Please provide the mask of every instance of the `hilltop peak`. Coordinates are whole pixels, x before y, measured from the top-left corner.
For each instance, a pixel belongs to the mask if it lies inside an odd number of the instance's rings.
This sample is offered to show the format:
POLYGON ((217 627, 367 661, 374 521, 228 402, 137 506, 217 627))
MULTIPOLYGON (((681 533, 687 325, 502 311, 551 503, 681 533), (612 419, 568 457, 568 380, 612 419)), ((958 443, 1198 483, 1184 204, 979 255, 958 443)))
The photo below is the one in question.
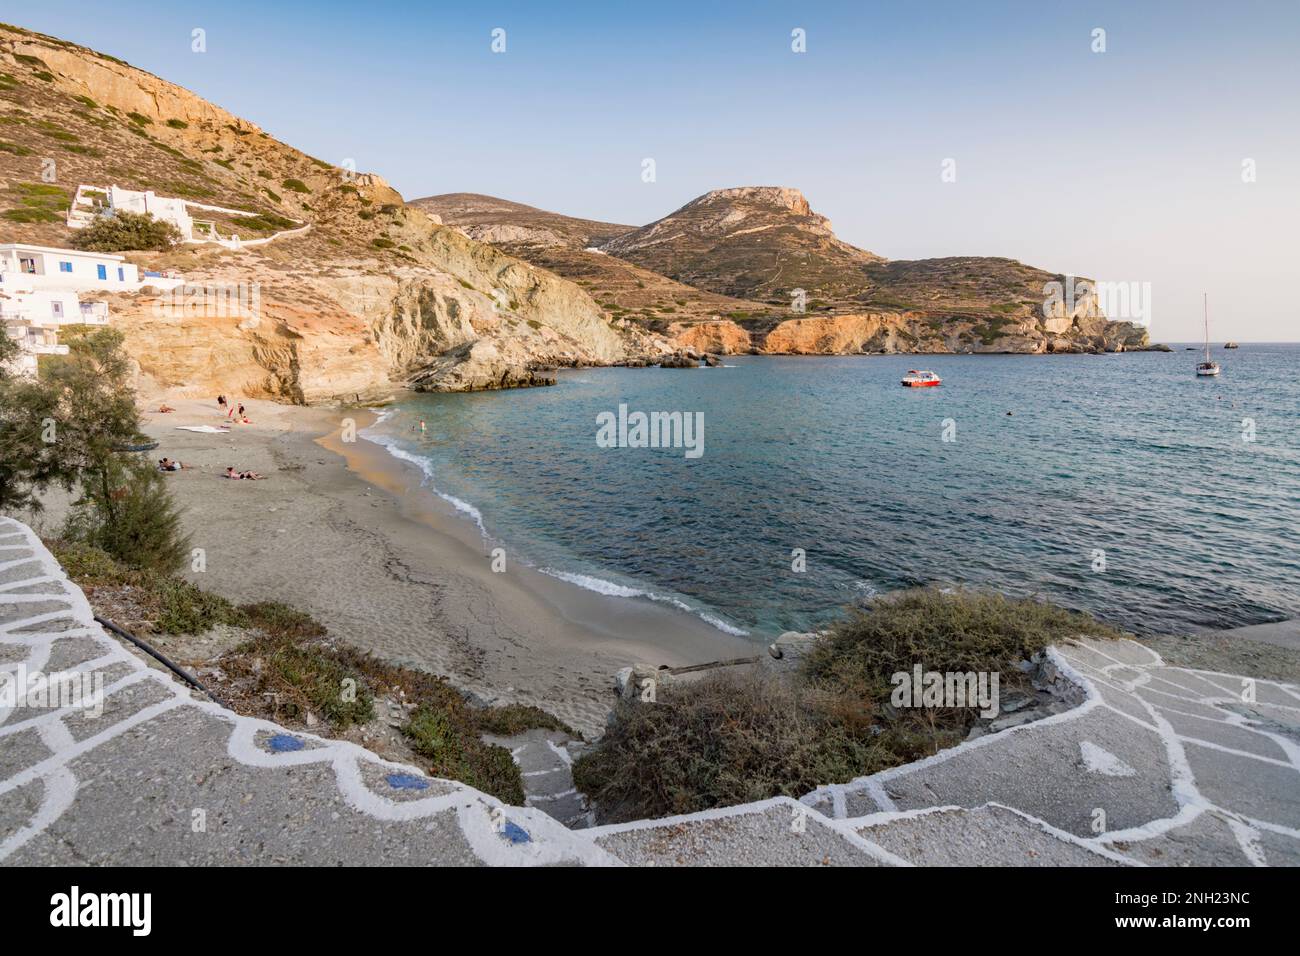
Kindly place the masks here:
POLYGON ((777 186, 741 186, 710 191, 656 222, 613 238, 600 247, 603 251, 674 279, 718 294, 773 303, 788 303, 793 290, 800 289, 834 300, 847 299, 862 289, 864 267, 882 261, 878 255, 842 242, 834 234, 830 220, 812 210, 808 200, 799 189, 777 186))
POLYGON ((796 215, 803 216, 812 215, 810 203, 798 188, 775 186, 742 186, 713 190, 695 199, 684 208, 718 202, 742 202, 766 205, 783 208, 796 215))

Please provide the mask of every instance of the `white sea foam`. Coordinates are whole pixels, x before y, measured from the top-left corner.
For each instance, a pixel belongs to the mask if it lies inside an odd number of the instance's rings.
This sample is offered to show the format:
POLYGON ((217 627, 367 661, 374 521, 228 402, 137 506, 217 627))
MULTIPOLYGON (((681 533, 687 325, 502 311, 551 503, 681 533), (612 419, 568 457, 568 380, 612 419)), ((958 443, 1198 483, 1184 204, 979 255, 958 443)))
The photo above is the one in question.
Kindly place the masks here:
POLYGON ((407 451, 398 445, 394 439, 381 434, 370 434, 376 426, 386 419, 381 418, 375 422, 374 426, 359 433, 365 439, 384 448, 395 458, 416 465, 425 477, 422 484, 458 511, 472 519, 484 537, 488 536, 481 512, 471 504, 439 489, 434 483, 433 463, 426 458, 407 451))
POLYGON ((603 595, 630 598, 642 598, 661 603, 668 604, 688 613, 694 614, 712 626, 726 633, 737 636, 747 636, 748 632, 726 622, 715 616, 700 610, 674 597, 643 589, 626 586, 594 576, 548 568, 541 568, 539 572, 566 582, 603 595))
MULTIPOLYGON (((671 596, 622 585, 594 576, 541 567, 541 573, 594 592, 610 596, 630 598, 642 598, 671 605, 681 610, 695 615, 719 630, 735 636, 747 636, 748 632, 671 596)), ((489 537, 480 511, 471 504, 441 490, 434 484, 434 471, 432 461, 401 447, 395 438, 377 431, 378 427, 393 416, 395 410, 383 409, 373 425, 359 433, 363 438, 386 449, 393 457, 417 466, 424 476, 423 485, 473 520, 485 538, 489 537)))

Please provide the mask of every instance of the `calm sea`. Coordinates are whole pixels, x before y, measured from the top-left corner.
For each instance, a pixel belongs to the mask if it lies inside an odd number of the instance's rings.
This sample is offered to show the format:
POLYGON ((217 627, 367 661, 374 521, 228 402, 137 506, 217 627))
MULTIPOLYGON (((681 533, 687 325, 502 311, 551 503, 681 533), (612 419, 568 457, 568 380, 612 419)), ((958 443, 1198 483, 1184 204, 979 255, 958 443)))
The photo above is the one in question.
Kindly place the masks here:
POLYGON ((1233 627, 1300 614, 1300 345, 1247 344, 1237 351, 1215 350, 1226 371, 1219 380, 1196 379, 1194 352, 1085 356, 904 356, 824 358, 730 357, 726 369, 588 369, 561 373, 557 387, 494 393, 416 396, 392 410, 368 435, 425 468, 427 483, 482 526, 487 542, 536 567, 595 590, 678 603, 726 628, 761 636, 817 625, 854 601, 916 584, 970 585, 1044 597, 1142 633, 1233 627), (703 412, 703 455, 687 458, 685 449, 603 448, 597 445, 597 416, 624 403, 631 412, 703 412), (903 389, 898 379, 918 363, 944 377, 940 389, 903 389))

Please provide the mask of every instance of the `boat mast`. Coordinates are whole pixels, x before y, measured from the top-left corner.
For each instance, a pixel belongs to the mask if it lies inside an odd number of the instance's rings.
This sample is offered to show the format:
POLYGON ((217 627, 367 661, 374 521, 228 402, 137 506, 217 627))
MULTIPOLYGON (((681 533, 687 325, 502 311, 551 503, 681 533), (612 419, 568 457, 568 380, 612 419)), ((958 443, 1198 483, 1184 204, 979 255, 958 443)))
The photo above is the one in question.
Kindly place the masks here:
POLYGON ((1205 361, 1207 365, 1210 363, 1210 352, 1208 332, 1208 293, 1203 293, 1203 307, 1205 327, 1205 361))

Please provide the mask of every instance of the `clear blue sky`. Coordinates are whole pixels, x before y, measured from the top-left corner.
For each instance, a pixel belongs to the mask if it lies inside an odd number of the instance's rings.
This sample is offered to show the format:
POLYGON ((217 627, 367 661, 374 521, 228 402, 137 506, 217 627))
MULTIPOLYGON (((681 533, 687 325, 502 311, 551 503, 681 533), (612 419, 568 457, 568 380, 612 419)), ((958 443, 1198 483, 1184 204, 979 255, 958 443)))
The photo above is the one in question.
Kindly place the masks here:
POLYGON ((799 186, 846 240, 892 258, 972 254, 1011 256, 1049 269, 1152 285, 1154 337, 1172 342, 1200 337, 1200 293, 1209 292, 1215 339, 1299 340, 1300 310, 1292 281, 1300 272, 1300 2, 1273 2, 973 3, 618 3, 178 2, 0 1, 0 19, 90 45, 186 87, 316 156, 380 173, 408 198, 450 191, 479 191, 583 217, 639 224, 660 217, 708 189, 751 184, 799 186), (194 27, 207 30, 207 53, 190 52, 194 27), (791 52, 791 29, 806 30, 807 53, 791 52), (491 30, 506 30, 506 53, 491 52, 491 30), (1091 52, 1093 28, 1106 29, 1106 53, 1091 52), (955 158, 957 182, 941 182, 940 163, 955 158), (641 162, 656 160, 657 182, 641 182, 641 162), (1244 159, 1256 163, 1257 182, 1242 183, 1244 159))

